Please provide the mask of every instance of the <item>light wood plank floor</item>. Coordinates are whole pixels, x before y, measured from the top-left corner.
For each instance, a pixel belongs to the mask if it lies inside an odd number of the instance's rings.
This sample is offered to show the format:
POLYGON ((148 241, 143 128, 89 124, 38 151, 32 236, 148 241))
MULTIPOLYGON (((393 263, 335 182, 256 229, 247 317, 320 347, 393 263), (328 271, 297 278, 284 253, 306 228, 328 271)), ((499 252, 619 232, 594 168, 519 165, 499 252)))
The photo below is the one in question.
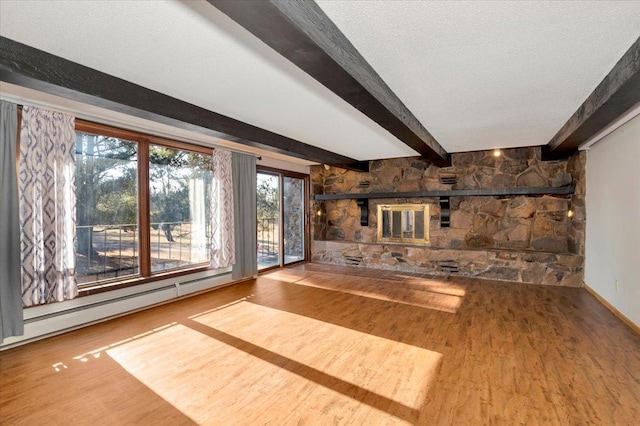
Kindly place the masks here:
POLYGON ((488 424, 631 425, 640 420, 640 338, 583 289, 554 288, 468 279, 439 279, 346 267, 309 264, 264 274, 259 279, 207 293, 0 353, 0 424, 7 425, 244 424, 248 425, 403 424, 446 425, 488 424))

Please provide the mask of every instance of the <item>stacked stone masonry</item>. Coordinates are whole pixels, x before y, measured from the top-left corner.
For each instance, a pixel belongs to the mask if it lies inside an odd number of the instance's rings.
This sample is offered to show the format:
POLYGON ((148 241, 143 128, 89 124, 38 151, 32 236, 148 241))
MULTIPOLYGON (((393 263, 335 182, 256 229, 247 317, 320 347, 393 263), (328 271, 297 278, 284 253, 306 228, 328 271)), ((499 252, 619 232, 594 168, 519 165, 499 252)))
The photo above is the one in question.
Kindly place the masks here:
POLYGON ((566 160, 540 161, 540 147, 505 149, 500 157, 495 157, 491 151, 452 154, 452 167, 440 168, 416 158, 406 158, 372 161, 369 174, 335 168, 311 167, 312 194, 326 194, 417 191, 488 188, 494 189, 511 188, 575 186, 574 195, 559 196, 451 197, 450 228, 440 227, 440 206, 437 198, 369 199, 369 226, 360 226, 360 210, 355 200, 317 201, 312 203, 313 223, 312 261, 316 262, 359 265, 368 267, 437 274, 454 274, 539 284, 581 286, 583 280, 585 212, 585 155, 581 152, 566 160), (431 205, 430 246, 383 244, 376 243, 376 206, 381 203, 388 204, 427 203, 431 205))
POLYGON ((421 273, 436 276, 444 276, 452 274, 488 279, 512 281, 534 284, 581 287, 583 279, 583 256, 565 253, 548 253, 529 251, 503 250, 479 250, 432 249, 428 247, 379 244, 370 244, 330 241, 312 241, 312 262, 366 267, 376 269, 395 270, 405 272, 421 273))

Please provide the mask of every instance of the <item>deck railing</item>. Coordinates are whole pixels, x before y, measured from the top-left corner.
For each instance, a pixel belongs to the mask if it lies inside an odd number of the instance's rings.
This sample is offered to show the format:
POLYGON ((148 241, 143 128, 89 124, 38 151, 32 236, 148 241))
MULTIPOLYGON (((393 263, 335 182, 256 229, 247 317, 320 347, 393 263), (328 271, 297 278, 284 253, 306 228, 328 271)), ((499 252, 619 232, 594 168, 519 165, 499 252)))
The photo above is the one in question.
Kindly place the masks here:
POLYGON ((257 240, 258 244, 257 251, 258 263, 259 267, 277 265, 279 261, 279 240, 280 234, 278 217, 270 217, 268 218, 258 218, 257 223, 257 240))
MULTIPOLYGON (((76 269, 79 284, 138 274, 139 260, 138 224, 116 224, 110 225, 76 226, 78 247, 84 247, 84 250, 77 250, 76 259, 76 269)), ((190 222, 151 222, 151 262, 153 271, 165 270, 204 261, 193 257, 192 235, 202 233, 201 227, 196 227, 190 222)), ((257 248, 258 264, 262 266, 278 265, 280 231, 278 217, 258 218, 257 231, 258 246, 257 248)), ((205 233, 208 242, 209 231, 207 226, 205 233)), ((208 247, 206 251, 205 262, 208 258, 208 247)))
MULTIPOLYGON (((136 274, 138 270, 139 247, 138 242, 138 224, 117 224, 109 225, 77 226, 78 247, 84 247, 84 250, 78 250, 76 256, 76 269, 79 283, 93 282, 101 280, 136 274)), ((208 243, 202 247, 194 247, 192 243, 193 237, 201 235, 203 228, 194 226, 191 222, 160 222, 151 224, 151 262, 153 271, 170 269, 194 263, 199 263, 208 259, 208 243)), ((208 227, 205 228, 205 241, 208 241, 208 227)))

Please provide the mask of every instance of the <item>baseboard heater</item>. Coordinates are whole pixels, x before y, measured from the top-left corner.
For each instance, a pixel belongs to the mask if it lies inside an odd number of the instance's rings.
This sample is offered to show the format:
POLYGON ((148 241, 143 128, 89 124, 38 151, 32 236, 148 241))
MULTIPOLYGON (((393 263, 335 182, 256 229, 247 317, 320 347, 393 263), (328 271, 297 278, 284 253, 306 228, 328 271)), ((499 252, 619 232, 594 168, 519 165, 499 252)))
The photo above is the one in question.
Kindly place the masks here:
POLYGON ((198 278, 180 282, 168 283, 160 287, 143 290, 135 293, 119 296, 106 300, 97 301, 74 307, 25 319, 25 332, 23 336, 12 337, 6 338, 4 343, 0 348, 2 350, 90 325, 111 319, 145 308, 190 294, 209 289, 231 282, 231 272, 218 275, 198 278))

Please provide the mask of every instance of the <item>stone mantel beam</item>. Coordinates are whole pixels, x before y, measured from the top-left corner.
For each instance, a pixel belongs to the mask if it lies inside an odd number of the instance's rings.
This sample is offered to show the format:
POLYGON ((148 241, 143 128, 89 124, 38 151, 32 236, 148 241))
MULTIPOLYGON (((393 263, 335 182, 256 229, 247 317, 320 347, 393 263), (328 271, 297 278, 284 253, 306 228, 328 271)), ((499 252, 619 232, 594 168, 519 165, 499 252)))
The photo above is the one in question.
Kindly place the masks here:
POLYGON ((315 194, 313 199, 318 201, 346 199, 370 199, 393 198, 439 197, 468 196, 510 196, 533 195, 570 195, 574 193, 575 188, 572 186, 563 186, 561 187, 539 187, 517 188, 487 189, 468 189, 450 190, 428 191, 396 192, 382 192, 360 193, 336 194, 315 194))

